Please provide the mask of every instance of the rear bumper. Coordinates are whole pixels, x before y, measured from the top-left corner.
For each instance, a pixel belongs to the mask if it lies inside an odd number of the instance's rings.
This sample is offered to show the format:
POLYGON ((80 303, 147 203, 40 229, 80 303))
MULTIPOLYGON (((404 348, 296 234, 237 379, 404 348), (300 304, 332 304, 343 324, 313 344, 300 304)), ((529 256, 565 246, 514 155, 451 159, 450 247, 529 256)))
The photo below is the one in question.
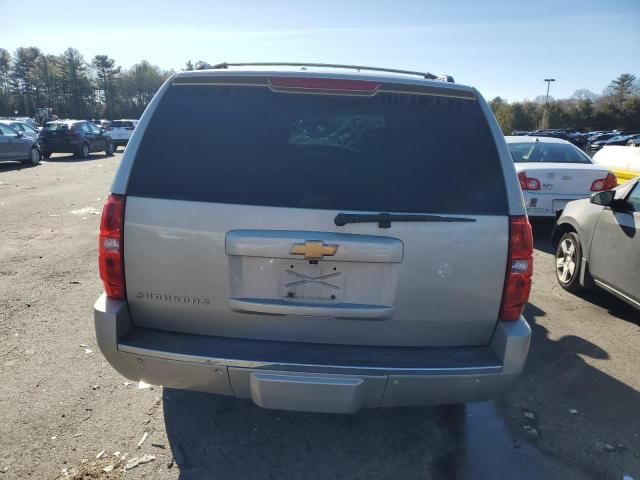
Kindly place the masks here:
POLYGON ((68 143, 62 144, 58 143, 54 144, 50 143, 39 143, 40 150, 42 151, 54 153, 77 153, 81 145, 80 141, 75 143, 68 143))
POLYGON ((574 194, 562 194, 548 193, 537 191, 525 191, 523 194, 528 217, 543 217, 556 218, 556 210, 563 210, 568 202, 579 199, 588 198, 589 194, 585 193, 584 195, 574 194))
POLYGON ((474 402, 495 398, 512 385, 521 373, 528 353, 531 331, 523 317, 519 321, 499 323, 489 347, 440 348, 358 347, 245 340, 174 333, 135 327, 131 323, 126 302, 107 299, 103 294, 93 307, 97 341, 102 353, 114 368, 128 379, 174 388, 193 390, 252 399, 257 405, 267 408, 335 413, 352 413, 364 407, 427 405, 474 402))

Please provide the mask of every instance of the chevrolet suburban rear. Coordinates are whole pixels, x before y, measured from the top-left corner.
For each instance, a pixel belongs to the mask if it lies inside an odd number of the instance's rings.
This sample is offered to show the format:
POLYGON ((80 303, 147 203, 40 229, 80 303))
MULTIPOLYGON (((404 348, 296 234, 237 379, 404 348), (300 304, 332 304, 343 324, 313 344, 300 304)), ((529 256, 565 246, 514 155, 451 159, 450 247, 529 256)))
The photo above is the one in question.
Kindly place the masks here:
POLYGON ((495 398, 515 381, 525 365, 531 332, 522 312, 528 298, 532 273, 532 236, 511 156, 498 126, 484 99, 475 89, 425 74, 331 67, 225 67, 177 73, 163 85, 143 115, 127 146, 104 208, 100 229, 99 266, 105 292, 96 302, 94 319, 98 344, 110 364, 129 380, 246 398, 266 408, 351 414, 364 407, 461 403, 495 398))

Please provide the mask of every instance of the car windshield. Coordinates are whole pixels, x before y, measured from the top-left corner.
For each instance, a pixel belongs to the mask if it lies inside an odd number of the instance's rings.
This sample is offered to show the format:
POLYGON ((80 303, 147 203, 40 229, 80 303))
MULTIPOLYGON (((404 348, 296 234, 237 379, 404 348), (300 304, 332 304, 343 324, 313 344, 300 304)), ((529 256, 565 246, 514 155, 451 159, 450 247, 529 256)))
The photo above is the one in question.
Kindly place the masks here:
POLYGON ((533 162, 560 163, 579 163, 588 164, 592 163, 588 156, 572 145, 560 143, 531 142, 521 143, 510 143, 508 144, 514 163, 533 162))

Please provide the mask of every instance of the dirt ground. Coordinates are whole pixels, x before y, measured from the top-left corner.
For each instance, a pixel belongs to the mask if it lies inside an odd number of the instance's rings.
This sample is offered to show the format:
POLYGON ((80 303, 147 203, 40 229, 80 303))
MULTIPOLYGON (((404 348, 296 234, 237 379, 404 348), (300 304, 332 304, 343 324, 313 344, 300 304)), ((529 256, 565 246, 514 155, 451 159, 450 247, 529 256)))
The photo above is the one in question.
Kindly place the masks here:
POLYGON ((523 377, 514 389, 494 402, 467 406, 363 411, 351 416, 309 414, 263 410, 246 401, 154 387, 140 388, 119 376, 101 356, 94 339, 92 306, 101 291, 96 262, 97 231, 101 208, 121 154, 108 158, 98 154, 85 161, 58 154, 35 168, 24 168, 18 163, 0 163, 0 462, 0 479, 90 479, 149 478, 190 480, 216 478, 296 479, 301 478, 401 478, 405 479, 532 478, 622 479, 624 474, 640 480, 640 313, 602 292, 579 298, 564 292, 555 281, 546 225, 536 225, 535 284, 526 314, 534 333, 530 357, 523 377))

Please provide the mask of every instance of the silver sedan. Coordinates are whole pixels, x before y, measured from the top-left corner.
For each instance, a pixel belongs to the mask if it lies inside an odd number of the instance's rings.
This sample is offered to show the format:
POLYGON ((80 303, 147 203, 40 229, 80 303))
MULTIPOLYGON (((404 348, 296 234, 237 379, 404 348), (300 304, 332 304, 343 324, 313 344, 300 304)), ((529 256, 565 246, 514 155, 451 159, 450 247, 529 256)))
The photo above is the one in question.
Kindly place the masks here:
POLYGON ((634 306, 640 309, 640 176, 612 190, 596 193, 589 199, 578 200, 568 203, 566 207, 557 220, 552 237, 552 244, 556 250, 556 275, 559 283, 564 289, 576 293, 586 288, 596 286, 606 290, 634 306))

